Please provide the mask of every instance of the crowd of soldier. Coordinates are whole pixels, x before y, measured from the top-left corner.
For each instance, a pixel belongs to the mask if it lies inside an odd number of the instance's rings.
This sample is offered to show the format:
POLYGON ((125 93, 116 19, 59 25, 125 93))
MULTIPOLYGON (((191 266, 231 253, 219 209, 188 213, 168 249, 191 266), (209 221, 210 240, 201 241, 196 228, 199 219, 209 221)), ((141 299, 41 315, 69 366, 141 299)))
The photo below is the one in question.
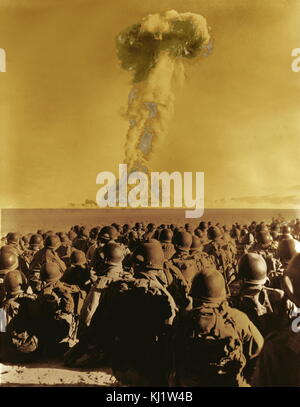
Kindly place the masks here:
POLYGON ((109 366, 120 383, 124 385, 193 386, 265 386, 300 385, 298 371, 298 357, 300 349, 300 334, 295 323, 300 302, 300 220, 294 220, 288 223, 274 218, 270 224, 253 222, 248 225, 233 224, 231 228, 202 221, 196 229, 187 224, 183 227, 137 223, 133 226, 115 224, 90 228, 75 225, 67 232, 59 232, 38 230, 35 234, 8 233, 0 249, 0 304, 1 310, 0 361, 8 363, 25 363, 52 358, 63 358, 65 365, 72 367, 109 366))

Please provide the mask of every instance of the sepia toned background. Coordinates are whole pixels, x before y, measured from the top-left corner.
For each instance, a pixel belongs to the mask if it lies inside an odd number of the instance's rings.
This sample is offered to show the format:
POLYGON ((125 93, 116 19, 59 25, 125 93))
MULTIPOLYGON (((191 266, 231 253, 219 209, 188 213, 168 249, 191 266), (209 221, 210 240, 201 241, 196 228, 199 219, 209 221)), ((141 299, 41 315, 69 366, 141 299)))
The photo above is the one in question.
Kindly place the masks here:
POLYGON ((124 146, 128 123, 123 114, 131 87, 129 72, 121 69, 115 51, 115 37, 121 30, 141 20, 145 15, 172 9, 182 12, 188 11, 201 14, 206 18, 214 40, 213 50, 209 57, 185 62, 186 84, 176 92, 174 116, 170 123, 169 133, 155 153, 150 166, 157 171, 205 171, 205 206, 212 208, 297 208, 300 203, 299 157, 300 139, 299 97, 300 75, 291 71, 291 50, 300 46, 300 0, 152 0, 142 2, 138 0, 22 0, 0 0, 0 46, 7 51, 7 73, 0 73, 0 130, 1 138, 0 161, 0 204, 2 208, 60 208, 79 205, 87 199, 94 200, 98 188, 95 183, 97 173, 101 171, 116 171, 124 158, 124 146))

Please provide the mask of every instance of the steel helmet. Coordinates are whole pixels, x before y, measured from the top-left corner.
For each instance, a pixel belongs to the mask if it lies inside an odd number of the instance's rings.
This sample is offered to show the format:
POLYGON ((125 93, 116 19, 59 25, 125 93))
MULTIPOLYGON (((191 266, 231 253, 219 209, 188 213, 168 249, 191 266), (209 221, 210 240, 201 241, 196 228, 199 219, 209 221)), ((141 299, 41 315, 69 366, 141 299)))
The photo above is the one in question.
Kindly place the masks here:
POLYGON ((54 282, 58 280, 62 277, 58 264, 57 264, 53 262, 49 262, 43 264, 40 271, 40 277, 42 281, 49 282, 54 282))
POLYGON ((4 278, 4 287, 7 294, 14 295, 22 292, 23 290, 24 285, 26 285, 27 281, 26 277, 24 275, 21 271, 17 270, 12 270, 7 273, 4 278))
POLYGON ((45 247, 49 249, 57 249, 60 245, 60 240, 58 236, 56 235, 48 235, 45 240, 45 247))
POLYGON ((134 261, 139 264, 149 269, 159 269, 159 270, 163 269, 163 265, 165 260, 164 253, 160 244, 157 240, 153 239, 149 239, 149 241, 142 243, 133 256, 134 261))
POLYGON ((43 239, 41 235, 39 234, 35 234, 33 235, 32 235, 29 242, 30 246, 41 246, 43 243, 43 239))
POLYGON ((8 233, 6 238, 7 240, 7 242, 16 243, 18 243, 20 239, 20 235, 19 233, 15 233, 11 232, 9 233, 8 233))
POLYGON ((83 265, 87 263, 86 256, 84 252, 80 250, 73 250, 70 257, 71 264, 76 265, 83 265))
POLYGON ((2 246, 0 253, 0 269, 3 270, 14 270, 18 268, 18 258, 17 254, 13 251, 8 249, 4 249, 2 246))
POLYGON ((286 262, 290 261, 292 257, 298 253, 300 253, 300 243, 298 240, 291 238, 287 239, 284 239, 280 241, 278 248, 278 257, 280 258, 281 262, 286 262))
POLYGON ((116 228, 112 226, 104 226, 100 231, 98 235, 98 240, 103 240, 108 241, 117 239, 118 235, 118 232, 116 228))
POLYGON ((199 237, 194 235, 193 234, 192 238, 191 253, 194 252, 202 251, 203 246, 199 237))
POLYGON ((174 235, 174 244, 175 244, 177 248, 182 249, 188 250, 191 248, 192 242, 192 236, 189 232, 183 231, 179 231, 175 234, 174 235))
POLYGON ((300 252, 293 257, 288 266, 287 270, 284 274, 282 278, 282 286, 288 298, 298 307, 300 307, 300 252))
POLYGON ((114 263, 118 263, 122 261, 124 257, 124 254, 122 249, 119 244, 118 244, 114 242, 109 242, 103 246, 103 253, 105 261, 114 263))
POLYGON ((207 233, 208 237, 210 240, 214 240, 220 237, 221 237, 222 234, 219 228, 215 226, 216 227, 211 226, 210 228, 209 226, 207 233))
POLYGON ((165 243, 171 243, 172 241, 173 235, 173 231, 171 229, 167 228, 168 229, 164 229, 160 232, 159 237, 160 242, 165 243))
POLYGON ((212 269, 203 273, 197 273, 192 282, 192 286, 190 292, 191 298, 199 300, 205 302, 220 302, 226 300, 226 294, 225 281, 221 273, 216 270, 212 269))
POLYGON ((245 253, 240 259, 238 263, 238 270, 239 278, 243 280, 246 284, 263 285, 267 280, 267 265, 263 257, 256 253, 245 253))

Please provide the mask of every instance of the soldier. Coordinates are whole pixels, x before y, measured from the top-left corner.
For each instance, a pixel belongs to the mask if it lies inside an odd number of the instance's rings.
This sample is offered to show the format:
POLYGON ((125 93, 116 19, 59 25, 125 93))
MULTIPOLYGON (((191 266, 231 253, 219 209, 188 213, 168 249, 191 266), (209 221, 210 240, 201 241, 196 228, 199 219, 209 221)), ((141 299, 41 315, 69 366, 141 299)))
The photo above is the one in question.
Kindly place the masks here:
POLYGON ((238 265, 239 277, 241 281, 241 287, 239 295, 232 297, 231 302, 234 307, 244 312, 259 330, 264 337, 273 331, 288 323, 288 317, 291 305, 287 300, 282 290, 265 287, 267 279, 267 266, 263 257, 255 253, 247 253, 242 256, 238 265))
POLYGON ((250 362, 258 355, 263 345, 263 338, 255 326, 244 313, 230 307, 226 300, 225 282, 221 273, 215 270, 207 273, 197 275, 194 280, 191 292, 193 299, 194 309, 178 315, 174 322, 174 334, 172 345, 173 366, 169 379, 169 386, 249 386, 245 376, 251 376, 250 362), (246 368, 250 369, 246 375, 246 368))
POLYGON ((81 313, 80 320, 81 328, 83 329, 89 326, 93 316, 99 304, 101 296, 103 292, 108 286, 112 281, 116 281, 121 279, 126 275, 122 267, 123 253, 122 249, 120 248, 119 244, 112 242, 108 242, 103 248, 103 261, 102 266, 97 279, 93 285, 84 303, 81 313))
POLYGON ((155 224, 153 223, 149 223, 147 226, 146 230, 143 236, 144 241, 145 240, 153 238, 156 230, 155 224))
POLYGON ((67 234, 71 242, 72 242, 77 238, 77 234, 74 230, 70 230, 67 234))
POLYGON ((213 259, 216 269, 220 271, 223 275, 225 280, 226 289, 229 294, 229 287, 230 283, 234 280, 235 276, 234 265, 235 267, 235 261, 232 250, 228 245, 224 243, 220 229, 217 227, 210 227, 208 230, 208 238, 211 240, 210 243, 204 246, 204 251, 213 259))
POLYGON ((6 238, 7 240, 7 246, 8 246, 14 250, 18 255, 22 254, 22 250, 20 246, 20 235, 19 233, 15 233, 12 232, 8 233, 6 238))
POLYGON ((4 362, 15 363, 25 363, 31 361, 36 354, 38 347, 38 340, 35 335, 36 319, 36 295, 23 292, 26 290, 27 281, 23 273, 17 270, 7 272, 4 279, 5 294, 5 298, 2 304, 2 309, 6 318, 4 332, 1 336, 1 347, 0 360, 4 362))
POLYGON ((162 230, 159 236, 159 240, 161 243, 162 248, 164 253, 165 259, 170 260, 175 253, 175 250, 174 245, 172 242, 173 237, 173 233, 171 229, 167 228, 162 230))
POLYGON ((281 229, 281 235, 279 239, 280 241, 284 239, 288 239, 293 238, 292 233, 291 235, 292 231, 291 227, 287 225, 283 225, 281 229))
POLYGON ((258 360, 253 382, 254 386, 279 386, 300 387, 299 363, 300 341, 299 319, 300 299, 300 254, 297 254, 290 262, 288 268, 283 277, 283 288, 290 301, 295 304, 295 310, 293 315, 294 319, 289 326, 285 327, 274 333, 266 338, 264 346, 258 360))
POLYGON ((22 251, 27 250, 29 247, 29 242, 31 235, 32 234, 26 234, 28 235, 23 235, 19 241, 20 247, 22 251))
POLYGON ((293 235, 295 239, 299 240, 300 238, 300 220, 297 218, 293 228, 293 235))
POLYGON ((143 238, 145 231, 143 229, 143 224, 139 222, 136 222, 135 226, 133 227, 135 228, 133 228, 136 233, 137 237, 137 238, 140 242, 143 238))
POLYGON ((89 247, 89 232, 87 228, 83 226, 79 229, 77 237, 73 240, 72 244, 75 249, 83 251, 86 253, 89 247))
POLYGON ((10 249, 5 249, 1 248, 0 253, 0 304, 3 299, 4 299, 5 295, 4 284, 4 279, 7 273, 13 270, 17 270, 19 265, 18 261, 18 257, 15 251, 11 251, 10 249))
POLYGON ((54 262, 49 262, 42 265, 40 273, 42 284, 42 289, 38 296, 39 310, 39 316, 38 327, 36 332, 42 351, 47 358, 50 355, 63 352, 75 344, 76 324, 75 313, 76 313, 73 293, 77 291, 74 287, 60 281, 62 275, 58 264, 54 262))
POLYGON ((105 245, 106 244, 111 241, 111 242, 115 242, 117 240, 118 236, 118 232, 115 227, 111 226, 104 226, 100 231, 98 235, 97 242, 97 247, 94 251, 93 256, 91 262, 91 268, 95 271, 96 275, 100 275, 102 267, 103 267, 104 260, 103 249, 105 245))
POLYGON ((90 231, 89 236, 88 249, 86 253, 86 257, 88 262, 90 262, 97 247, 97 239, 99 232, 100 228, 97 226, 98 227, 93 227, 90 231))
POLYGON ((66 269, 65 263, 61 260, 56 251, 60 245, 60 238, 56 235, 48 235, 45 240, 45 247, 39 250, 34 256, 29 268, 30 272, 39 272, 43 264, 46 263, 53 262, 57 264, 59 268, 61 273, 64 273, 66 269))
POLYGON ((171 260, 172 264, 179 269, 187 283, 188 287, 191 287, 192 280, 198 271, 195 258, 190 255, 190 251, 192 244, 193 240, 192 236, 189 232, 185 231, 180 231, 175 234, 174 239, 174 243, 176 251, 171 260))
POLYGON ((149 241, 142 244, 135 254, 135 272, 134 279, 116 281, 109 286, 102 304, 102 313, 98 314, 98 323, 96 315, 92 322, 98 325, 100 320, 103 325, 103 330, 107 335, 104 347, 110 356, 111 364, 115 377, 124 385, 165 385, 168 367, 167 348, 169 330, 175 316, 176 306, 172 297, 166 289, 162 271, 163 267, 164 257, 162 250, 158 242, 149 241))
POLYGON ((56 251, 56 252, 62 261, 65 263, 66 267, 70 266, 70 258, 72 251, 72 244, 67 235, 68 234, 63 233, 59 235, 60 240, 60 244, 56 251))
POLYGON ((91 280, 90 269, 87 265, 86 257, 84 252, 79 250, 74 250, 71 255, 70 261, 71 265, 66 271, 59 281, 61 281, 71 285, 75 285, 79 287, 79 288, 87 293, 90 289, 91 285, 91 280))
POLYGON ((278 248, 277 255, 281 263, 284 270, 287 270, 288 265, 291 259, 298 253, 300 253, 300 243, 298 240, 291 238, 287 239, 284 239, 280 241, 278 248))
POLYGON ((212 259, 207 253, 203 251, 203 246, 201 243, 201 239, 194 235, 192 237, 192 243, 191 247, 190 252, 191 257, 195 259, 198 271, 200 273, 206 272, 208 270, 213 269, 215 268, 214 263, 212 259))
POLYGON ((25 260, 28 267, 29 267, 32 260, 34 256, 43 246, 43 239, 41 235, 39 234, 33 234, 30 238, 29 242, 29 246, 28 249, 23 252, 23 256, 25 260))
POLYGON ((259 230, 256 234, 256 241, 253 245, 249 250, 249 252, 253 252, 262 255, 265 260, 267 264, 268 271, 268 275, 271 273, 276 275, 277 272, 280 272, 281 267, 281 263, 276 259, 276 255, 278 247, 278 242, 274 242, 268 230, 259 230))

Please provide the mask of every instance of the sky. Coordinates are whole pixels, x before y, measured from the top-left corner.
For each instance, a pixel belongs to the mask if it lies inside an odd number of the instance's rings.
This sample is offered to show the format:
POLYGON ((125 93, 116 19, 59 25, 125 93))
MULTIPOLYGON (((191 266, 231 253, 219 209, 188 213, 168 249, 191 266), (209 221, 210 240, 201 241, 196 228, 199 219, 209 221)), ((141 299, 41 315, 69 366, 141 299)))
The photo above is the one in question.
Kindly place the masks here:
POLYGON ((184 61, 185 83, 175 91, 174 113, 170 120, 168 133, 154 149, 151 160, 151 169, 157 171, 203 171, 205 175, 205 207, 245 207, 287 208, 300 206, 299 158, 300 140, 300 120, 299 111, 300 73, 291 72, 292 49, 300 47, 300 0, 150 0, 142 2, 138 0, 38 0, 0 0, 0 47, 7 51, 7 72, 0 74, 0 130, 1 138, 0 161, 0 204, 2 208, 64 208, 71 203, 80 204, 87 199, 94 200, 97 192, 96 177, 101 170, 117 173, 118 165, 124 161, 124 147, 128 125, 125 114, 133 76, 121 67, 116 54, 115 40, 118 33, 147 15, 172 9, 201 14, 206 18, 213 38, 213 50, 209 56, 184 61))

